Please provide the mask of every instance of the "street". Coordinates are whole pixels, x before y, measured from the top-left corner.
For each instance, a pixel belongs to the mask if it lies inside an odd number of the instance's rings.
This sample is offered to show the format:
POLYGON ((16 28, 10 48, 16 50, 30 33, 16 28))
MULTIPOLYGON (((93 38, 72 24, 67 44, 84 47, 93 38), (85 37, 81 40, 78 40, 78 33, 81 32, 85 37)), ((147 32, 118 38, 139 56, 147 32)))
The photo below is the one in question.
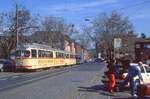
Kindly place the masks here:
POLYGON ((0 77, 0 99, 119 99, 126 98, 130 97, 130 96, 129 92, 116 92, 113 94, 108 93, 104 86, 101 82, 101 77, 106 69, 106 65, 105 67, 103 63, 85 63, 87 64, 78 65, 71 67, 64 68, 60 68, 55 70, 47 70, 38 72, 28 73, 12 73, 12 75, 4 73, 4 76, 1 72, 0 77))

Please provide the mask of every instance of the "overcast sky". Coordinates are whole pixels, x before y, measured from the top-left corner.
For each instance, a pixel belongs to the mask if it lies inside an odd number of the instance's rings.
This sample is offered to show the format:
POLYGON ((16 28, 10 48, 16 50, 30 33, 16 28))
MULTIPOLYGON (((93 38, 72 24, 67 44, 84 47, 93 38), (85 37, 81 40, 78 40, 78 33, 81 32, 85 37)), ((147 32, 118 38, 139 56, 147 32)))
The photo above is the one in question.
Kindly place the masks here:
MULTIPOLYGON (((130 21, 133 23, 136 33, 140 33, 142 32, 146 33, 147 36, 150 36, 150 12, 149 14, 150 6, 150 0, 18 0, 20 6, 21 5, 22 5, 26 7, 30 10, 33 15, 38 14, 39 14, 42 16, 47 16, 49 15, 59 17, 63 17, 67 22, 75 24, 75 28, 79 28, 81 24, 85 23, 85 18, 93 18, 99 14, 104 12, 109 13, 114 10, 118 11, 119 12, 124 16, 128 16, 130 21)), ((14 10, 15 2, 16 0, 0 0, 0 12, 14 10)))

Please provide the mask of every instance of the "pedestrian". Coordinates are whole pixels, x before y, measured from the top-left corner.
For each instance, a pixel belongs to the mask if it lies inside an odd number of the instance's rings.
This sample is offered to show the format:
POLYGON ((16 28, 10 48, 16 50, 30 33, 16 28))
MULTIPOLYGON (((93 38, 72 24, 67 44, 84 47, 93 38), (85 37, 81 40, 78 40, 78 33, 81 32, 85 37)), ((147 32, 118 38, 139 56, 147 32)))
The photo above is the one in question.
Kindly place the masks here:
POLYGON ((111 93, 113 93, 115 89, 116 84, 115 71, 115 65, 113 61, 111 61, 108 65, 108 69, 107 76, 109 80, 108 83, 108 91, 111 93))
POLYGON ((122 64, 120 60, 118 60, 116 61, 115 70, 115 77, 117 78, 121 78, 121 74, 123 70, 123 68, 122 64))
POLYGON ((138 76, 142 84, 143 82, 144 84, 143 79, 141 73, 141 69, 139 68, 141 68, 143 63, 141 62, 142 61, 138 62, 138 65, 134 65, 129 67, 127 76, 126 77, 123 83, 124 84, 119 85, 122 86, 129 82, 130 84, 130 89, 132 97, 137 97, 136 92, 136 81, 135 77, 138 76))

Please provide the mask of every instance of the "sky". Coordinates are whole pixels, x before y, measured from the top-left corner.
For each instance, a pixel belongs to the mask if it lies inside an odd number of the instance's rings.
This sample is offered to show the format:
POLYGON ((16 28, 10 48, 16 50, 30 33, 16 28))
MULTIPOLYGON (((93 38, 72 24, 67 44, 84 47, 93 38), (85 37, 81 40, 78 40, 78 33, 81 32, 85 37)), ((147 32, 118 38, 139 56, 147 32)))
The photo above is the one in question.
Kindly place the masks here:
POLYGON ((24 6, 31 11, 32 16, 33 15, 48 16, 61 17, 69 23, 71 23, 75 25, 75 28, 80 29, 82 23, 83 24, 89 24, 91 23, 84 20, 87 18, 91 20, 101 13, 105 12, 109 14, 110 13, 115 10, 116 11, 120 13, 123 17, 129 17, 129 19, 133 25, 134 27, 135 32, 139 34, 141 33, 145 33, 149 38, 150 36, 150 15, 149 11, 150 7, 150 0, 0 0, 0 12, 4 12, 8 11, 15 10, 15 2, 17 1, 19 5, 24 6))

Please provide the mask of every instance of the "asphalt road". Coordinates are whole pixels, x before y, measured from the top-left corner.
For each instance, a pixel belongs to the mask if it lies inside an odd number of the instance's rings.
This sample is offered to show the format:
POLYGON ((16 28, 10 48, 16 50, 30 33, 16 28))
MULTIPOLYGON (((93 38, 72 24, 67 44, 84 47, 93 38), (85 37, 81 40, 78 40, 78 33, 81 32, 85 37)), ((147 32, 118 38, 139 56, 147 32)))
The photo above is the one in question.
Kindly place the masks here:
POLYGON ((26 73, 0 73, 0 99, 129 99, 130 95, 128 91, 126 92, 117 92, 113 94, 110 94, 105 87, 101 82, 101 77, 106 69, 106 66, 102 63, 85 63, 87 64, 77 65, 72 67, 55 69, 53 70, 47 70, 38 72, 26 73))

